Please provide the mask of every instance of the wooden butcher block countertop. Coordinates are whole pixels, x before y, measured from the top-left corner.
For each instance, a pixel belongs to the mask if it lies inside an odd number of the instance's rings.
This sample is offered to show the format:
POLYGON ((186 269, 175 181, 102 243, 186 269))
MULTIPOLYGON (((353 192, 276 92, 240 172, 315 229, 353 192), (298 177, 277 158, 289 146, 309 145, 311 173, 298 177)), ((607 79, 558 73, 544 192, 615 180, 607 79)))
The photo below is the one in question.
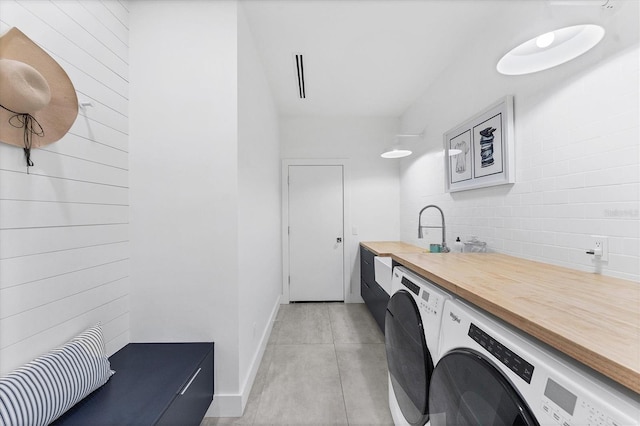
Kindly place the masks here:
POLYGON ((388 257, 395 253, 426 253, 428 250, 407 243, 396 241, 379 241, 377 242, 361 242, 360 244, 374 253, 375 255, 380 256, 388 257))
MULTIPOLYGON (((496 316, 634 391, 640 394, 640 283, 575 270, 496 253, 425 253, 417 248, 412 252, 391 252, 392 259, 453 293, 496 316)), ((369 243, 360 243, 369 248, 369 243)))

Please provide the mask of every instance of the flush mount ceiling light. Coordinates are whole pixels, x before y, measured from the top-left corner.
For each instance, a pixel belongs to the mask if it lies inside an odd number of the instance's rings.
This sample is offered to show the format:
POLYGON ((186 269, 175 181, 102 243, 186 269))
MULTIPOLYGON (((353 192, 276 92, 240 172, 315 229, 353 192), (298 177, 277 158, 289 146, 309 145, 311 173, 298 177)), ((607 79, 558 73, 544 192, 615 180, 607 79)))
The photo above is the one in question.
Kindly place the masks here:
POLYGON ((601 26, 590 24, 584 24, 558 29, 541 35, 525 42, 516 47, 503 56, 497 64, 497 71, 506 75, 519 75, 532 73, 548 69, 569 61, 583 54, 599 43, 605 34, 605 30, 601 26))
POLYGON ((421 137, 424 135, 424 131, 418 134, 399 134, 395 135, 396 144, 392 146, 380 155, 383 158, 392 159, 405 157, 411 155, 413 152, 405 147, 402 147, 399 141, 400 138, 421 137))

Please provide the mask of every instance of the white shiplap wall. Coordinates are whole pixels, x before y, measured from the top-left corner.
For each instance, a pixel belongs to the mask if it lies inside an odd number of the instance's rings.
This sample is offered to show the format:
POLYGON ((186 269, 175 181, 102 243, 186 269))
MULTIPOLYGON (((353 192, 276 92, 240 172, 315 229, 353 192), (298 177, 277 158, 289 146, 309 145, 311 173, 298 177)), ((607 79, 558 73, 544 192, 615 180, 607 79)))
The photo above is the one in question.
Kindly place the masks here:
POLYGON ((107 352, 111 354, 129 342, 129 270, 128 107, 128 6, 125 0, 68 1, 0 0, 0 29, 2 33, 15 25, 52 56, 66 71, 74 84, 80 102, 91 102, 92 106, 81 108, 77 120, 67 135, 58 142, 31 152, 35 165, 27 175, 22 149, 0 143, 0 374, 5 373, 38 355, 60 344, 85 328, 99 321, 103 323, 107 352))

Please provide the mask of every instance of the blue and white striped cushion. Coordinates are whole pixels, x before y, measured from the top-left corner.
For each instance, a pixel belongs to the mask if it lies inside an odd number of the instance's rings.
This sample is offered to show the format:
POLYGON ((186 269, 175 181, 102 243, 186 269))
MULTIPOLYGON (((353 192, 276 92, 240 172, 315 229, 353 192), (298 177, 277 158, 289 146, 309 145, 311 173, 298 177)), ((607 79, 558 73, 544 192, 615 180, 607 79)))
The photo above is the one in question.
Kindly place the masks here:
POLYGON ((101 325, 97 324, 79 335, 63 346, 41 356, 8 374, 0 379, 0 426, 33 426, 49 424, 94 390, 106 383, 114 372, 110 370, 110 364, 105 352, 101 325))

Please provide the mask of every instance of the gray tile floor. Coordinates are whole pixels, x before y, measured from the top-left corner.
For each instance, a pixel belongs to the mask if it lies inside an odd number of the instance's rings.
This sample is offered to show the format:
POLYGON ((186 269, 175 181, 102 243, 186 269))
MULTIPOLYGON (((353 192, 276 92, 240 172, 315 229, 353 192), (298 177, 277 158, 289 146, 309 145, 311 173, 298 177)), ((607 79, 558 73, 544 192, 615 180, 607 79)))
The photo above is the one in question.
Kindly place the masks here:
POLYGON ((270 339, 254 383, 243 417, 237 418, 205 418, 201 426, 226 425, 393 425, 388 406, 387 370, 384 337, 364 304, 320 303, 299 303, 280 306, 270 339))

